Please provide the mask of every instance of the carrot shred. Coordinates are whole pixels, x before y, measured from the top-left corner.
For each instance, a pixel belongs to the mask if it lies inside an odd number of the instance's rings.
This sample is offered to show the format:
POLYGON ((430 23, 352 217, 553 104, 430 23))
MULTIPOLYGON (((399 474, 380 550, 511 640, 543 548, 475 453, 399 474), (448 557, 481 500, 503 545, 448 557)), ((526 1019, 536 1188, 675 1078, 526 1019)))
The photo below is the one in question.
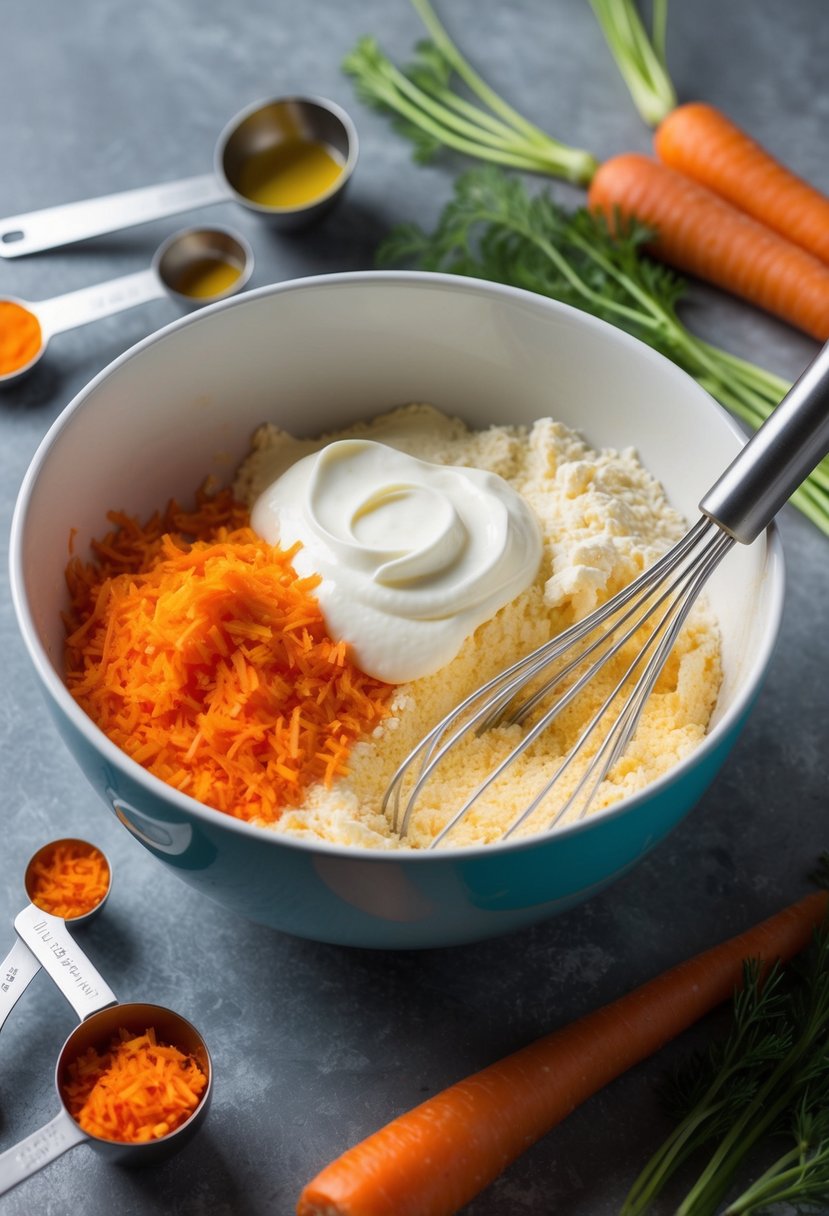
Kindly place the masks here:
POLYGON ((266 544, 250 529, 248 512, 224 491, 210 498, 202 489, 193 512, 186 513, 175 502, 143 524, 119 512, 108 513, 114 530, 92 544, 92 561, 72 557, 65 571, 71 606, 66 614, 65 673, 70 693, 115 744, 163 780, 220 810, 246 820, 274 823, 287 807, 300 805, 307 789, 316 782, 328 785, 346 773, 350 747, 385 717, 392 687, 361 672, 329 636, 314 591, 319 579, 298 578, 290 562, 295 552, 266 544))
POLYGON ((701 102, 690 102, 676 108, 659 124, 654 141, 655 152, 663 163, 694 179, 824 262, 829 264, 829 198, 787 168, 716 107, 701 102))
POLYGON ((39 851, 27 870, 26 883, 27 892, 32 903, 42 910, 64 919, 70 919, 85 915, 97 907, 106 896, 110 881, 109 867, 103 854, 96 848, 79 841, 62 841, 39 851))
POLYGON ((743 980, 743 960, 753 957, 768 967, 776 958, 784 962, 804 948, 827 913, 827 892, 811 894, 746 931, 678 965, 613 1002, 544 1037, 432 1097, 345 1152, 305 1186, 298 1201, 297 1216, 451 1216, 495 1179, 512 1161, 599 1089, 664 1045, 734 993, 743 980))
POLYGON ((121 1028, 103 1054, 90 1047, 69 1063, 61 1088, 63 1098, 69 1112, 84 1131, 93 1136, 116 1142, 140 1143, 158 1139, 179 1127, 196 1110, 207 1083, 207 1077, 194 1057, 181 1052, 178 1048, 159 1042, 154 1028, 136 1036, 121 1028))
POLYGON ((756 220, 704 186, 664 164, 637 153, 626 153, 603 162, 591 184, 588 197, 589 207, 604 214, 611 225, 634 218, 656 231, 650 247, 655 255, 671 265, 740 296, 819 340, 829 339, 829 267, 813 255, 756 220))

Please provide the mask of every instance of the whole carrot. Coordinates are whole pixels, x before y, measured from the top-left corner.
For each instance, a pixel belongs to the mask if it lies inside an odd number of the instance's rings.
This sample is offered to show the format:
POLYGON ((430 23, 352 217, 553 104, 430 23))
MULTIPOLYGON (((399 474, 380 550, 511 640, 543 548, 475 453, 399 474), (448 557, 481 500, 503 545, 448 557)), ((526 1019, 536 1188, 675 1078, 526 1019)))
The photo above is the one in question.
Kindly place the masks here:
POLYGON ((805 947, 827 911, 827 892, 813 893, 745 932, 673 968, 608 1005, 552 1033, 445 1090, 396 1119, 336 1159, 303 1189, 297 1207, 298 1216, 451 1216, 496 1178, 511 1162, 586 1099, 636 1063, 640 1062, 733 994, 743 979, 743 959, 756 958, 769 966, 776 958, 785 961, 805 947))
POLYGON ((664 164, 637 153, 626 153, 605 161, 592 180, 588 198, 590 208, 603 212, 612 225, 617 215, 634 218, 657 231, 651 247, 654 254, 675 267, 721 287, 774 314, 821 341, 829 339, 829 266, 724 200, 704 186, 664 164))
POLYGON ((829 198, 792 172, 715 107, 705 103, 693 102, 677 107, 662 122, 655 133, 654 145, 657 156, 666 164, 699 182, 823 261, 829 264, 829 198))

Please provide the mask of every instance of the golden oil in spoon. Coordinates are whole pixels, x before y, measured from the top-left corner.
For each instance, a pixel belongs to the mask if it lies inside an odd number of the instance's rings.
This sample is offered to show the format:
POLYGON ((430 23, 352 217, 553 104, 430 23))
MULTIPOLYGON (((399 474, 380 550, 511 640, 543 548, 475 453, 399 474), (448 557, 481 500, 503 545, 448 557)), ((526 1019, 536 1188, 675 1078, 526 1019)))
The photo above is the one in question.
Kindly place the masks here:
POLYGON ((298 207, 311 202, 328 192, 343 171, 343 164, 334 151, 321 143, 291 136, 248 157, 239 169, 238 191, 251 201, 265 207, 298 207))

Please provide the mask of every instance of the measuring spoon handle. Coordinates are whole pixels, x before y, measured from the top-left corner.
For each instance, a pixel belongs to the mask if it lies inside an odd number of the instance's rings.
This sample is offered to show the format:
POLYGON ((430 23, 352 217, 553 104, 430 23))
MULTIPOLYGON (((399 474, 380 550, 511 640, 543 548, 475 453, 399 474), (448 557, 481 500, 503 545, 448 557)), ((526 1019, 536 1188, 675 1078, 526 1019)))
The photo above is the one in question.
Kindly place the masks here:
POLYGON ((14 928, 70 1004, 81 1021, 102 1009, 117 1003, 116 996, 70 935, 63 920, 30 905, 15 917, 14 928))
POLYGON ((165 294, 161 281, 154 270, 148 269, 27 305, 37 316, 46 340, 55 334, 77 327, 135 306, 165 294))
POLYGON ((13 258, 65 245, 172 215, 189 209, 213 204, 228 199, 231 195, 228 186, 214 173, 148 187, 144 187, 0 219, 0 257, 13 258))
POLYGON ((2 1027, 20 996, 40 969, 40 964, 25 944, 18 937, 0 967, 0 1029, 2 1027))
POLYGON ((3 1194, 19 1183, 32 1175, 72 1147, 88 1138, 86 1134, 69 1114, 63 1108, 51 1121, 10 1148, 0 1154, 0 1194, 3 1194))

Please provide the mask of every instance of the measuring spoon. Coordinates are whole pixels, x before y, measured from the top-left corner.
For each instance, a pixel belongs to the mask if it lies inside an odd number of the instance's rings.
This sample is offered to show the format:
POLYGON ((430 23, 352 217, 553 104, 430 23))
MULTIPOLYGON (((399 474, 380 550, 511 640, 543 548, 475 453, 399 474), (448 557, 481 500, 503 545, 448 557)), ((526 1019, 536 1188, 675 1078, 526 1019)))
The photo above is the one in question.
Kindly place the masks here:
MULTIPOLYGON (((77 994, 82 995, 81 988, 73 982, 80 976, 97 992, 108 991, 111 1001, 116 999, 68 933, 67 924, 75 928, 85 924, 103 909, 111 889, 112 871, 107 858, 102 854, 107 865, 109 883, 103 896, 96 905, 84 914, 64 920, 43 911, 32 902, 21 912, 15 922, 22 919, 26 931, 25 938, 34 936, 39 948, 32 950, 21 933, 0 967, 0 1029, 23 992, 41 968, 41 947, 47 950, 50 975, 53 965, 59 969, 59 985, 82 1020, 85 1015, 63 988, 64 979, 70 980, 77 994), (50 938, 44 939, 45 932, 50 938)), ((79 845, 91 852, 96 846, 75 838, 66 838, 43 845, 30 859, 25 872, 24 887, 31 901, 35 895, 34 882, 39 865, 49 853, 59 847, 79 845)))
POLYGON ((4 1193, 74 1146, 84 1141, 110 1161, 126 1165, 152 1164, 164 1159, 184 1146, 206 1118, 212 1090, 212 1064, 206 1044, 198 1031, 182 1016, 162 1006, 139 1003, 127 1003, 105 1008, 93 1013, 69 1035, 58 1057, 55 1072, 55 1083, 60 1106, 58 1114, 48 1123, 0 1155, 0 1194, 4 1193), (150 1026, 155 1028, 158 1039, 195 1058, 208 1080, 197 1107, 184 1122, 163 1137, 140 1143, 124 1143, 95 1136, 83 1130, 70 1113, 62 1095, 70 1064, 91 1048, 97 1050, 106 1048, 121 1028, 132 1034, 142 1035, 150 1026))
POLYGON ((284 230, 303 226, 324 214, 341 194, 357 163, 358 147, 356 128, 347 113, 334 103, 318 96, 294 96, 256 102, 236 115, 221 132, 215 151, 213 173, 12 216, 0 221, 0 256, 11 258, 42 251, 176 214, 182 211, 232 200, 284 230), (319 145, 329 150, 341 167, 336 179, 318 194, 293 206, 271 206, 256 201, 246 193, 246 169, 257 158, 288 141, 319 145))
POLYGON ((25 365, 0 375, 1 388, 29 373, 43 356, 50 339, 57 334, 167 295, 190 307, 205 305, 235 294, 245 286, 253 270, 253 253, 246 239, 223 228, 187 229, 172 235, 157 250, 150 268, 41 301, 34 302, 5 297, 33 315, 40 326, 41 344, 25 365), (224 268, 228 275, 218 273, 224 268))

